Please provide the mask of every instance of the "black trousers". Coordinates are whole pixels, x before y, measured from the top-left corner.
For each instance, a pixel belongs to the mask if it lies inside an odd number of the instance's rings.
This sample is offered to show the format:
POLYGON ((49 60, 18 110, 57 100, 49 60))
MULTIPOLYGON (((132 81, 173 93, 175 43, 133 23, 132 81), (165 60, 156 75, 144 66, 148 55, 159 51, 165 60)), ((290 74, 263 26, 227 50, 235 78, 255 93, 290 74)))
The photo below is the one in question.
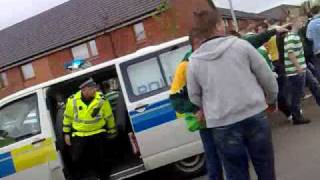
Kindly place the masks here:
POLYGON ((287 97, 287 91, 286 93, 287 87, 287 79, 284 67, 284 65, 279 62, 279 59, 278 61, 274 61, 273 64, 275 68, 275 72, 279 75, 278 76, 277 80, 279 89, 278 98, 278 107, 280 111, 282 111, 288 118, 291 114, 291 112, 288 104, 287 97))
POLYGON ((106 160, 106 156, 108 153, 105 149, 105 144, 107 140, 106 137, 106 133, 101 133, 86 137, 72 137, 71 155, 74 168, 74 179, 82 179, 87 177, 94 176, 98 177, 101 179, 107 179, 110 174, 111 167, 110 163, 106 160))

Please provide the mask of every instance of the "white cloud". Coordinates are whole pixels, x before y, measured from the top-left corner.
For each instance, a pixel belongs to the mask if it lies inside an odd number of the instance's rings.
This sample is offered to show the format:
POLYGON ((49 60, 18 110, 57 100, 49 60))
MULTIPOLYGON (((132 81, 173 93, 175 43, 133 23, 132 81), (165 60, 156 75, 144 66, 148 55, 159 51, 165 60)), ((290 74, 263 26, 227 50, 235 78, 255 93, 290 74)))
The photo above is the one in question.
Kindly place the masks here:
MULTIPOLYGON (((281 4, 286 4, 299 5, 306 0, 232 0, 234 8, 234 9, 239 10, 251 12, 260 12, 271 8, 277 6, 281 4)), ((221 7, 228 8, 229 6, 228 0, 213 0, 214 3, 219 7, 221 7)))
MULTIPOLYGON (((7 27, 22 21, 35 15, 47 10, 69 0, 0 0, 0 30, 7 27)), ((232 0, 235 9, 240 10, 251 12, 259 12, 273 7, 282 4, 299 4, 305 0, 232 0)), ((222 7, 229 8, 228 0, 213 0, 217 6, 222 7)))
POLYGON ((47 10, 60 4, 69 0, 0 0, 0 29, 2 29, 22 21, 35 15, 47 10))

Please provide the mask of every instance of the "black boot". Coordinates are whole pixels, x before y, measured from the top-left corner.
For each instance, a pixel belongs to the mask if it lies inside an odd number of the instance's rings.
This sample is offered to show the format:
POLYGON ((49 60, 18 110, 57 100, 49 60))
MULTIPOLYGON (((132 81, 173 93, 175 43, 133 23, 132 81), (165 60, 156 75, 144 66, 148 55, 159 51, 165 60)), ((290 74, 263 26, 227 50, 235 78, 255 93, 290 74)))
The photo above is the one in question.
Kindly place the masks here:
POLYGON ((298 119, 293 118, 293 125, 297 125, 308 124, 312 121, 310 119, 304 118, 303 117, 298 119))

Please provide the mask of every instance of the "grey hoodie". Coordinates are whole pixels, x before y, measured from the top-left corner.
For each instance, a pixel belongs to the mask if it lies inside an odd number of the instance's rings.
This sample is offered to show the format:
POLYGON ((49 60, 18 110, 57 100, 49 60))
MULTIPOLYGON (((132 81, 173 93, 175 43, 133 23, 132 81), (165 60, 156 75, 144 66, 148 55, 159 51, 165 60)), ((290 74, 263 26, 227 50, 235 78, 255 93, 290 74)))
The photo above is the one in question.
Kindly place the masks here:
POLYGON ((211 128, 224 126, 236 123, 246 119, 263 111, 267 108, 267 104, 274 104, 277 99, 278 87, 277 82, 272 72, 263 58, 254 47, 247 42, 236 37, 230 36, 228 37, 222 37, 211 40, 205 43, 191 55, 187 76, 187 83, 189 97, 191 101, 198 106, 203 108, 205 114, 207 127, 211 128))

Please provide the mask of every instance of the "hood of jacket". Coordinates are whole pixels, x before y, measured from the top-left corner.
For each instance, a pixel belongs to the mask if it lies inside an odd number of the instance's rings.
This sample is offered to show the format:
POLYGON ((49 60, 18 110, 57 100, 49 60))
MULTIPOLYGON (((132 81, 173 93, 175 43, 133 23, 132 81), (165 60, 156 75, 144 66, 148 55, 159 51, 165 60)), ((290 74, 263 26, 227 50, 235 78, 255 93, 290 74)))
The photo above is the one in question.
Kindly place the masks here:
POLYGON ((201 60, 209 61, 216 60, 224 54, 228 48, 232 46, 233 44, 238 38, 234 36, 229 36, 227 37, 222 37, 216 38, 206 42, 199 47, 191 56, 190 59, 194 59, 201 60))

